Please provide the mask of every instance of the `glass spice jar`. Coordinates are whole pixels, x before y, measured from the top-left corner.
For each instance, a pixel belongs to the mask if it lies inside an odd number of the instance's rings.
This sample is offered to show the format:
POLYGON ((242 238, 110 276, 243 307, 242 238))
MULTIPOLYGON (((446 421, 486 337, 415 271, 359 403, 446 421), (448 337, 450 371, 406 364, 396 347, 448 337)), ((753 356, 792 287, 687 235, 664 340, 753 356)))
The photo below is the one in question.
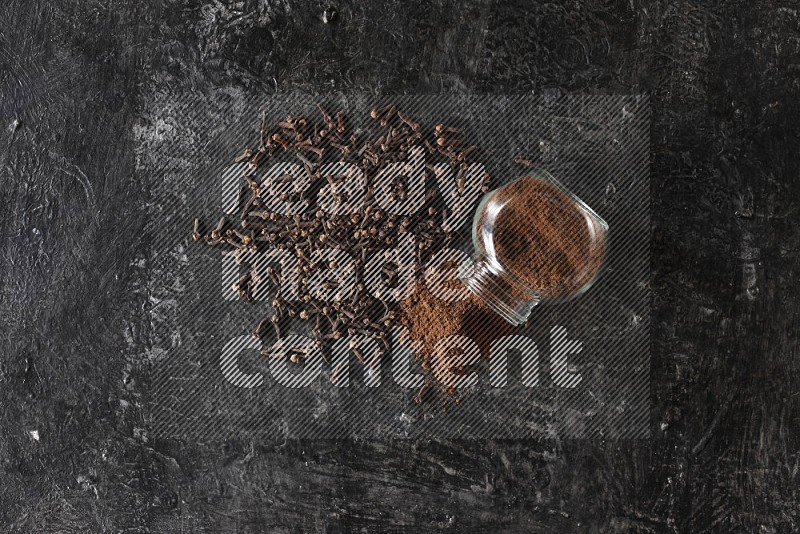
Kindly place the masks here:
POLYGON ((609 225, 588 206, 568 190, 545 170, 536 170, 528 175, 487 193, 480 201, 473 221, 472 238, 475 251, 471 261, 465 262, 459 276, 468 289, 499 315, 514 325, 523 324, 539 301, 564 301, 585 292, 597 277, 603 262, 608 239, 609 225))

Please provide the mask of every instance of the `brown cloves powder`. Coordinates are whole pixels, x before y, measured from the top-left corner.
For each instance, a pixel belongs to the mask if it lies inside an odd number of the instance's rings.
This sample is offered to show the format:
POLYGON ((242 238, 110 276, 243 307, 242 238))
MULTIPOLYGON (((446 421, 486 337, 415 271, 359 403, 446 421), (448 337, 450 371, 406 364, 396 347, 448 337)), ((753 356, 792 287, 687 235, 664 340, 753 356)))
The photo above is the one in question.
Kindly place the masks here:
POLYGON ((448 371, 456 375, 465 374, 470 370, 462 368, 463 360, 463 353, 453 351, 440 353, 437 362, 432 361, 437 343, 448 336, 458 335, 470 338, 477 346, 483 359, 488 359, 492 342, 500 337, 511 334, 516 328, 491 310, 477 297, 470 292, 464 300, 447 301, 437 298, 424 283, 419 282, 409 297, 400 302, 401 316, 401 324, 406 327, 412 340, 421 342, 422 347, 419 356, 424 368, 432 368, 435 377, 441 382, 444 374, 448 371))
MULTIPOLYGON (((533 176, 527 176, 497 191, 496 202, 503 205, 493 225, 493 240, 497 259, 514 276, 545 298, 558 298, 578 291, 596 276, 601 266, 606 246, 606 235, 594 232, 585 212, 578 206, 577 201, 553 184, 533 176)), ((481 217, 492 216, 484 212, 481 217)), ((480 220, 479 224, 482 228, 484 221, 480 220)))

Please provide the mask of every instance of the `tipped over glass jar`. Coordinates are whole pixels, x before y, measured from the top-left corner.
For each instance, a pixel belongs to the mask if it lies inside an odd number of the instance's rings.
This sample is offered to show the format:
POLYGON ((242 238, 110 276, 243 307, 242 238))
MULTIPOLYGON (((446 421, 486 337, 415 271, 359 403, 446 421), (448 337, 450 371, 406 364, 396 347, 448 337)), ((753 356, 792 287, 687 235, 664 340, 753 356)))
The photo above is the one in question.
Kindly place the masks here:
POLYGON ((465 263, 459 276, 466 287, 496 313, 515 326, 526 321, 534 307, 541 301, 565 301, 587 291, 599 274, 607 247, 609 227, 603 219, 546 171, 539 169, 528 175, 487 193, 480 201, 473 221, 472 238, 475 251, 471 261, 465 263))

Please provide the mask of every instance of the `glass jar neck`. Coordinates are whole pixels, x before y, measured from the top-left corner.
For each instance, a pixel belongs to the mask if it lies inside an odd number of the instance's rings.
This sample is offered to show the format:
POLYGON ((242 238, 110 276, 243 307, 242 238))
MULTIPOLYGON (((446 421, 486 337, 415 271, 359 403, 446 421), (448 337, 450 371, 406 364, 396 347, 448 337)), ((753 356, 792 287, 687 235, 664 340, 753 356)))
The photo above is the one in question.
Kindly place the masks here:
POLYGON ((518 326, 527 320, 532 310, 540 302, 540 296, 501 268, 489 262, 487 258, 480 254, 476 254, 475 258, 464 263, 459 277, 468 289, 492 310, 514 326, 518 326))

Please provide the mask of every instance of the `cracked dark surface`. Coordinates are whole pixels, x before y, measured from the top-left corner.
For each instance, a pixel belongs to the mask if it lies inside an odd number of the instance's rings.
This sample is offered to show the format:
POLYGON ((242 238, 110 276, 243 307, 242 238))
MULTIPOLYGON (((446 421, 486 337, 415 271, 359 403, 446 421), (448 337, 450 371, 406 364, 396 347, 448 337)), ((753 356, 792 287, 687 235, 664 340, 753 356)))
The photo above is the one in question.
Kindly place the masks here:
POLYGON ((800 13, 792 2, 596 1, 559 3, 337 2, 337 21, 322 23, 323 2, 211 1, 205 3, 8 0, 0 8, 0 320, 0 526, 8 532, 232 532, 365 532, 449 530, 456 532, 790 532, 800 530, 798 506, 800 391, 797 339, 800 175, 798 132, 800 13), (170 79, 202 96, 221 88, 246 92, 522 92, 527 91, 650 92, 652 103, 652 439, 640 442, 290 442, 274 447, 240 441, 201 444, 152 439, 143 410, 147 400, 148 268, 149 185, 136 171, 134 129, 151 103, 167 97, 170 79))

